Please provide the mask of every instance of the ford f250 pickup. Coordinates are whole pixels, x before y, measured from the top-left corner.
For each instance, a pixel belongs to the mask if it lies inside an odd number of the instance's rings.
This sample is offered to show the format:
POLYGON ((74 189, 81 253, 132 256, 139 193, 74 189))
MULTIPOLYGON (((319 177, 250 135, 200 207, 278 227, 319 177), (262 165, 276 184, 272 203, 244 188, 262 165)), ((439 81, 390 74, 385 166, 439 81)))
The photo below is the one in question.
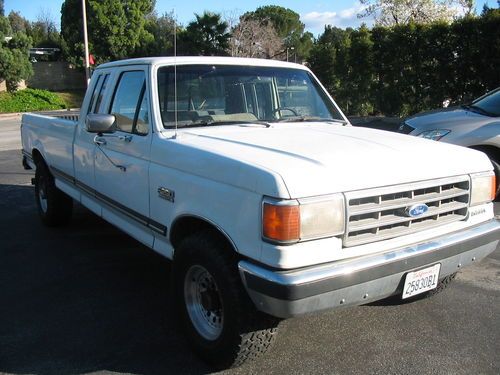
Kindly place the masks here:
POLYGON ((478 151, 399 134, 353 127, 312 72, 302 65, 267 60, 201 57, 131 59, 103 64, 95 70, 79 113, 25 114, 22 119, 23 162, 26 168, 35 168, 35 195, 40 218, 47 226, 61 225, 69 221, 74 200, 173 262, 171 287, 176 311, 191 345, 201 357, 218 367, 236 366, 265 352, 275 340, 280 319, 321 310, 358 305, 396 295, 407 302, 434 294, 446 287, 460 268, 475 263, 496 249, 500 236, 500 225, 493 212, 495 178, 489 157, 478 151))

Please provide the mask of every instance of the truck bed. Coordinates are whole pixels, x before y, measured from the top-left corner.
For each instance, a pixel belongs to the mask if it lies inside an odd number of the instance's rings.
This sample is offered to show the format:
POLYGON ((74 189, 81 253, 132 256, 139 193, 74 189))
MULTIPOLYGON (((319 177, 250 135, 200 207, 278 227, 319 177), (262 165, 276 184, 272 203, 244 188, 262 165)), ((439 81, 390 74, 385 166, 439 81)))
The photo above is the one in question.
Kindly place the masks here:
POLYGON ((52 111, 48 112, 28 113, 22 116, 21 129, 23 151, 27 157, 33 161, 32 151, 36 149, 42 152, 49 166, 53 166, 72 176, 74 175, 73 164, 73 142, 75 130, 77 126, 79 117, 79 111, 52 111))
POLYGON ((51 117, 68 120, 76 122, 78 122, 80 114, 80 110, 57 110, 53 111, 45 111, 35 112, 34 114, 40 115, 42 116, 51 117))

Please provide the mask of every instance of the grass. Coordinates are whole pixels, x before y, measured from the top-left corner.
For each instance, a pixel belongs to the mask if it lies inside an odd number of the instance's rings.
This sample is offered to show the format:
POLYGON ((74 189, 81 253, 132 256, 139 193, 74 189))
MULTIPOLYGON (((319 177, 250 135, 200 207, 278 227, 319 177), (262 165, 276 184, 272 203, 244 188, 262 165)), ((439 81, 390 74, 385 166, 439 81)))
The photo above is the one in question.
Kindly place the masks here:
POLYGON ((80 108, 84 98, 85 92, 85 90, 75 90, 73 91, 55 92, 66 104, 67 108, 80 108))
POLYGON ((0 92, 0 113, 8 113, 25 112, 51 110, 56 110, 70 108, 80 108, 84 98, 85 90, 80 90, 57 92, 52 92, 44 90, 27 88, 14 93, 0 92))
POLYGON ((4 92, 0 94, 0 113, 9 113, 35 111, 52 110, 64 109, 68 107, 67 103, 57 94, 44 90, 26 88, 13 93, 4 92))

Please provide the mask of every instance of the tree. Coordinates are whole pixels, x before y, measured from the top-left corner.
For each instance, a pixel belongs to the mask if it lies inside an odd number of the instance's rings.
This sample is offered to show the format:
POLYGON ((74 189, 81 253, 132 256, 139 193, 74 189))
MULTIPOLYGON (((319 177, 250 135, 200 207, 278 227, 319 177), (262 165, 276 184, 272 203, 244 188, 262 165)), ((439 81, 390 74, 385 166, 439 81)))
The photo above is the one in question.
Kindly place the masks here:
POLYGON ((20 81, 27 79, 32 75, 32 68, 28 56, 28 52, 31 44, 31 40, 26 34, 19 32, 13 33, 8 20, 6 17, 0 16, 0 80, 6 81, 7 90, 11 92, 16 90, 20 81))
POLYGON ((13 32, 20 32, 27 33, 30 28, 30 22, 26 19, 18 12, 11 11, 8 16, 9 23, 13 32))
POLYGON ((233 30, 237 25, 240 21, 241 16, 241 12, 239 9, 235 8, 236 9, 226 10, 222 12, 222 17, 223 21, 227 23, 229 30, 233 30))
POLYGON ((353 30, 350 35, 350 40, 349 53, 347 58, 350 68, 348 72, 348 78, 345 84, 347 90, 350 98, 347 109, 352 113, 364 116, 368 115, 373 112, 373 104, 371 103, 373 78, 373 57, 372 52, 373 44, 371 37, 370 31, 364 24, 356 30, 353 30))
POLYGON ((474 0, 359 0, 365 6, 364 10, 357 16, 362 17, 374 16, 376 25, 383 26, 389 26, 407 24, 411 22, 418 23, 428 23, 436 21, 445 21, 449 22, 459 14, 459 9, 465 14, 470 14, 474 8, 474 0))
MULTIPOLYGON (((90 51, 94 56, 97 62, 100 63, 111 60, 127 58, 135 54, 140 49, 152 41, 153 37, 146 29, 147 16, 154 10, 154 0, 88 0, 86 4, 90 51)), ((82 64, 84 58, 83 45, 82 4, 81 0, 65 0, 61 9, 61 32, 69 48, 68 59, 73 62, 82 64)))
POLYGON ((290 9, 279 6, 270 5, 257 8, 255 11, 246 13, 244 17, 252 19, 258 19, 262 21, 266 21, 268 20, 272 23, 280 37, 289 39, 298 38, 303 33, 305 25, 300 20, 300 15, 290 9))
POLYGON ((302 60, 306 59, 312 46, 312 33, 304 33, 305 26, 300 20, 300 15, 290 9, 279 6, 271 6, 258 7, 255 11, 245 13, 241 18, 248 19, 252 19, 257 20, 263 23, 270 22, 275 29, 278 36, 282 39, 283 49, 280 58, 285 59, 287 51, 294 51, 298 56, 298 60, 302 60))
POLYGON ((2 34, 2 38, 0 41, 1 42, 3 42, 5 36, 6 37, 11 36, 12 32, 12 29, 9 22, 8 18, 1 16, 0 17, 0 34, 2 34))
POLYGON ((35 21, 28 25, 27 30, 28 35, 30 35, 33 41, 33 45, 36 47, 61 48, 62 43, 61 40, 61 36, 57 28, 57 24, 49 10, 41 9, 39 12, 35 21))
POLYGON ((179 36, 180 43, 178 45, 180 53, 187 54, 210 56, 219 55, 227 55, 227 51, 229 47, 229 40, 230 36, 227 23, 221 19, 221 15, 209 12, 204 12, 202 16, 195 14, 196 20, 189 23, 185 30, 179 36))
POLYGON ((326 26, 323 34, 318 38, 311 51, 308 61, 308 65, 324 85, 340 106, 348 110, 350 101, 349 98, 350 93, 347 86, 349 69, 349 58, 350 36, 352 29, 343 29, 331 26, 326 26))
POLYGON ((153 12, 147 16, 145 28, 153 37, 149 43, 145 43, 136 51, 135 55, 140 56, 163 56, 173 54, 173 50, 174 28, 177 24, 173 12, 165 13, 161 16, 158 17, 157 12, 153 12))
POLYGON ((238 25, 233 28, 230 43, 230 52, 231 56, 239 57, 262 58, 271 59, 281 54, 284 48, 283 42, 277 33, 271 21, 263 21, 244 16, 242 16, 238 25))
POLYGON ((4 0, 0 0, 0 16, 3 17, 4 15, 4 0))

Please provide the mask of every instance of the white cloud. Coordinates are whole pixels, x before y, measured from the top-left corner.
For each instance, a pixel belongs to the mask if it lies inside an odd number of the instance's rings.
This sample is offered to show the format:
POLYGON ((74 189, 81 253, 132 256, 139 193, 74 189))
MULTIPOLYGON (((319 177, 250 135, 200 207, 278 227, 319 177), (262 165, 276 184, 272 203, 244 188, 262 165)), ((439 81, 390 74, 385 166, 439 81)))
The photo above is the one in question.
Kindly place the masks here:
POLYGON ((335 11, 328 11, 320 12, 314 11, 301 15, 301 20, 305 23, 306 29, 315 32, 323 32, 325 25, 331 25, 339 27, 357 27, 363 23, 372 24, 373 20, 369 18, 358 19, 357 14, 365 10, 365 6, 356 1, 354 6, 337 12, 335 11))
POLYGON ((301 20, 305 23, 306 27, 316 28, 322 25, 334 23, 339 17, 337 12, 318 12, 314 11, 301 16, 301 20))

